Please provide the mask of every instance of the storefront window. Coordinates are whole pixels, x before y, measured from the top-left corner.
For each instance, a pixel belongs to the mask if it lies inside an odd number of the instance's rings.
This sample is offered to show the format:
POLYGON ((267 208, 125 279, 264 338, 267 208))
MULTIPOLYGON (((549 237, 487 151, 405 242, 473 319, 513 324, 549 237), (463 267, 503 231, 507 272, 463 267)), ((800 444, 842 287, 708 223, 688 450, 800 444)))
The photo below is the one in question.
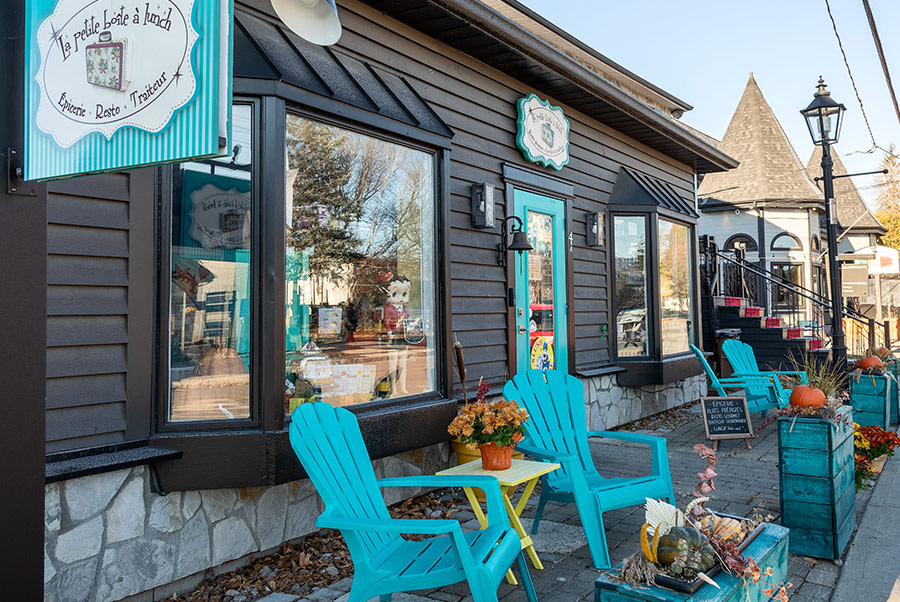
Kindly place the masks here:
POLYGON ((231 158, 184 164, 175 167, 172 213, 169 322, 170 340, 170 391, 168 417, 169 422, 245 419, 250 415, 249 363, 250 357, 250 270, 251 240, 252 110, 250 106, 236 105, 233 112, 233 154, 231 158))
POLYGON ((689 351, 692 316, 693 312, 692 293, 692 266, 690 236, 691 228, 663 219, 659 219, 658 238, 660 267, 659 272, 660 284, 661 338, 663 355, 689 351))
POLYGON ((435 292, 434 163, 432 154, 293 115, 287 115, 286 168, 285 410, 289 412, 301 403, 320 400, 339 406, 435 391, 435 292))
POLYGON ((646 232, 647 218, 643 216, 615 216, 614 221, 615 282, 616 304, 617 351, 619 357, 644 356, 648 355, 647 290, 646 254, 646 232))

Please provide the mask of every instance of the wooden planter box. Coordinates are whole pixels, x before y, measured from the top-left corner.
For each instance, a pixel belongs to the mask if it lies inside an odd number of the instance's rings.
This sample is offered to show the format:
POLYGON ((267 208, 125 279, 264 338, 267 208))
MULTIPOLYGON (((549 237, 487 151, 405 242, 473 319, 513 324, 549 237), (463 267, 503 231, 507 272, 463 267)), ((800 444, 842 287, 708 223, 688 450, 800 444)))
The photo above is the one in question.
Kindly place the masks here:
POLYGON ((840 558, 855 527, 855 488, 853 450, 853 431, 850 408, 845 406, 838 411, 839 415, 847 415, 847 424, 836 425, 823 419, 810 417, 783 417, 778 419, 778 427, 781 524, 790 529, 790 553, 829 559, 840 558))
POLYGON ((890 402, 890 424, 898 424, 900 421, 900 393, 900 386, 897 385, 900 383, 900 362, 895 362, 888 365, 888 369, 894 378, 891 384, 890 402))
POLYGON ((876 425, 887 429, 891 420, 890 404, 892 397, 891 390, 897 387, 889 376, 871 375, 863 373, 857 382, 852 377, 850 381, 850 398, 849 402, 853 409, 854 420, 862 426, 876 425))
MULTIPOLYGON (((723 571, 713 578, 721 589, 717 590, 710 585, 704 585, 695 594, 687 594, 655 586, 646 586, 636 587, 612 581, 608 573, 604 573, 595 583, 595 602, 685 602, 702 600, 704 602, 744 602, 749 599, 754 602, 760 602, 770 599, 751 584, 745 583, 743 579, 731 575, 723 571)), ((780 525, 765 524, 764 529, 746 549, 745 554, 753 557, 761 569, 772 568, 774 573, 768 580, 778 583, 787 579, 788 557, 788 530, 780 525)), ((615 569, 621 568, 620 562, 615 569)))

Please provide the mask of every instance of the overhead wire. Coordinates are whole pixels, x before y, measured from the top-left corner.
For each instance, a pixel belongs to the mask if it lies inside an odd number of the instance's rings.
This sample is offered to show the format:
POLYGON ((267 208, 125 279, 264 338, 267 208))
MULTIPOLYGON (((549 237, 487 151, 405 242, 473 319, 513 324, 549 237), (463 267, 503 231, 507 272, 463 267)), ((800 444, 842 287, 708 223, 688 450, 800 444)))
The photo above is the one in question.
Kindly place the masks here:
POLYGON ((825 0, 826 8, 833 27, 834 32, 853 88, 865 123, 872 143, 872 150, 874 150, 877 146, 871 126, 868 119, 853 75, 837 29, 836 23, 831 10, 829 0, 825 0))
POLYGON ((862 0, 864 8, 877 53, 879 57, 886 83, 899 121, 900 119, 900 107, 893 86, 880 38, 877 29, 874 17, 868 0, 862 0))

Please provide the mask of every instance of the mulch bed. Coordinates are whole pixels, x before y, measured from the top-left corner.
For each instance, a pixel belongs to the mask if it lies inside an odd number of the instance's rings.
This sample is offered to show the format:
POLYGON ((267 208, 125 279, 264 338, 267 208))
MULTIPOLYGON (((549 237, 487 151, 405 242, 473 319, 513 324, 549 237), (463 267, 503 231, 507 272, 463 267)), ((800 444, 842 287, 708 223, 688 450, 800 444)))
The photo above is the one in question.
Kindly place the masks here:
MULTIPOLYGON (((164 602, 247 602, 261 598, 275 592, 304 596, 353 575, 353 566, 349 552, 340 533, 333 530, 323 530, 305 538, 299 543, 283 545, 277 553, 264 557, 252 559, 249 565, 204 581, 192 592, 167 598, 164 602)), ((457 510, 457 503, 464 503, 462 499, 446 496, 446 490, 439 490, 393 504, 388 510, 393 518, 450 518, 457 510)), ((415 535, 406 538, 420 540, 429 536, 415 535)))
POLYGON ((648 417, 642 418, 630 423, 618 427, 613 430, 622 430, 631 431, 648 430, 652 431, 664 429, 667 430, 672 430, 680 426, 694 422, 700 418, 699 414, 690 409, 698 403, 696 401, 648 417))

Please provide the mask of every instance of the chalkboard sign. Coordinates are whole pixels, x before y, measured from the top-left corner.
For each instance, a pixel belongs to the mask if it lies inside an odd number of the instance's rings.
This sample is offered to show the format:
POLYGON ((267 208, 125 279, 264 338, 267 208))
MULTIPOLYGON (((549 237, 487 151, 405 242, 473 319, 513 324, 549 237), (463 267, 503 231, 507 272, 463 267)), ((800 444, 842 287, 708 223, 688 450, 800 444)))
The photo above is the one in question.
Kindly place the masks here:
POLYGON ((753 435, 753 431, 750 416, 745 396, 732 396, 730 397, 701 397, 701 404, 702 413, 707 439, 714 442, 714 447, 718 448, 718 440, 727 439, 750 439, 753 435))

